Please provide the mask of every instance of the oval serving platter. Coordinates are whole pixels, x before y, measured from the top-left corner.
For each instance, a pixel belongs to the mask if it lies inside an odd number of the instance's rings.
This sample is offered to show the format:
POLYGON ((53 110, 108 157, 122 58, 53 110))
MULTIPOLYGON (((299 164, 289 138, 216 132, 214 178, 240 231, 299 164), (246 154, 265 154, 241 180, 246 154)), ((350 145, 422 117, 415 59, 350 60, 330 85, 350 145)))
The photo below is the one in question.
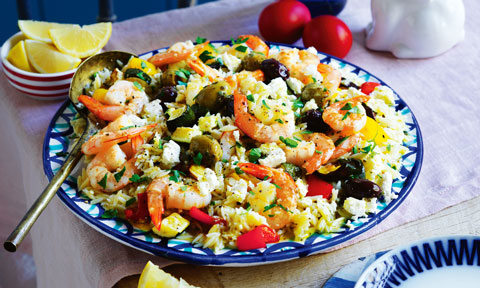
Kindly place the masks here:
POLYGON ((398 287, 402 288, 425 287, 447 288, 452 287, 472 288, 479 287, 478 283, 480 272, 480 237, 468 235, 448 236, 438 237, 421 240, 389 251, 369 265, 362 274, 356 284, 354 288, 383 288, 398 287))
MULTIPOLYGON (((86 223, 107 236, 124 244, 148 253, 194 264, 205 265, 246 266, 266 264, 289 260, 321 252, 343 243, 363 233, 379 223, 398 207, 408 195, 415 183, 421 168, 423 156, 423 144, 420 129, 414 115, 404 101, 395 93, 395 108, 403 114, 406 118, 407 127, 411 140, 404 144, 409 150, 402 158, 401 177, 393 180, 392 190, 398 197, 387 205, 379 200, 376 213, 352 222, 350 228, 346 227, 342 232, 326 234, 314 234, 303 242, 286 241, 278 243, 268 244, 266 248, 242 252, 234 249, 223 249, 215 252, 207 248, 197 247, 186 241, 175 239, 163 239, 151 233, 137 229, 127 221, 119 218, 107 219, 100 218, 104 211, 100 204, 93 204, 77 190, 75 173, 67 178, 57 193, 60 198, 71 211, 86 223)), ((50 181, 65 160, 65 155, 69 149, 73 132, 70 122, 76 113, 71 103, 68 99, 59 109, 53 118, 47 130, 43 147, 43 159, 44 171, 50 181)), ((322 63, 336 63, 340 68, 358 75, 366 81, 378 82, 388 87, 383 81, 361 68, 343 60, 323 53, 318 53, 322 63)), ((303 49, 305 48, 273 43, 268 43, 271 49, 294 48, 303 49)), ((139 55, 143 59, 147 59, 153 55, 166 50, 166 47, 139 55)), ((212 44, 220 46, 231 43, 228 41, 211 41, 212 44)))

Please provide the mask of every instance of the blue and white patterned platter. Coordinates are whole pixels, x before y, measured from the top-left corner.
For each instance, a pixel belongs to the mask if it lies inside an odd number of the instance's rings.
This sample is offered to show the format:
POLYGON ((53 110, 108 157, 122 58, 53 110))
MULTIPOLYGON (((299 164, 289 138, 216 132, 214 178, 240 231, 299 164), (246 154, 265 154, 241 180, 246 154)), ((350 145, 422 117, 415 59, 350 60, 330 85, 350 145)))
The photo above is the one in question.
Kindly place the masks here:
MULTIPOLYGON (((357 288, 389 288, 398 287, 403 288, 424 287, 447 288, 455 287, 470 288, 476 288, 480 287, 480 236, 447 236, 427 239, 412 243, 390 251, 386 253, 371 264, 361 275, 354 287, 357 288)), ((347 288, 351 286, 339 286, 347 288)))
MULTIPOLYGON (((387 205, 379 201, 378 212, 353 222, 351 228, 345 227, 344 231, 338 233, 324 234, 314 234, 302 243, 292 241, 270 244, 265 248, 243 252, 231 249, 225 249, 215 252, 209 249, 194 246, 188 242, 176 239, 163 239, 152 234, 135 228, 127 221, 119 218, 107 219, 100 218, 105 210, 98 204, 92 204, 77 191, 75 172, 63 184, 57 194, 67 207, 84 221, 98 231, 117 241, 148 253, 195 264, 206 265, 244 266, 267 264, 294 259, 318 253, 343 243, 363 233, 379 223, 398 207, 401 202, 405 199, 414 185, 420 172, 423 156, 423 144, 420 130, 417 122, 413 114, 405 102, 395 93, 395 109, 405 115, 411 140, 404 144, 408 147, 408 151, 403 157, 400 179, 394 179, 392 190, 399 196, 387 205)), ((75 115, 75 111, 70 101, 66 101, 55 114, 47 130, 43 150, 43 161, 45 173, 50 180, 64 162, 66 156, 61 155, 69 150, 73 129, 69 123, 75 115)), ((358 75, 367 81, 371 81, 386 84, 363 69, 336 57, 319 53, 319 57, 323 63, 337 63, 340 67, 358 75)), ((164 48, 140 55, 142 59, 147 59, 153 55, 166 49, 164 48)), ((272 49, 290 48, 295 47, 282 44, 269 43, 272 49)), ((211 41, 215 45, 230 44, 226 41, 211 41)))

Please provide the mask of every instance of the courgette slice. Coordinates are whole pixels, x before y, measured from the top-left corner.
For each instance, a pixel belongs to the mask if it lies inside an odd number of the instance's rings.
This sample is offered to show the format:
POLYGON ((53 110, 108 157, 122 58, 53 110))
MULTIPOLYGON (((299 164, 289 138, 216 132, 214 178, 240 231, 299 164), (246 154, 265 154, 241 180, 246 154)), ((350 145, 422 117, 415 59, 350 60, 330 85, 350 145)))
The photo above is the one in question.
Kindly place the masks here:
POLYGON ((196 123, 196 119, 195 114, 191 107, 187 104, 184 113, 179 117, 171 120, 167 120, 167 127, 169 131, 174 131, 178 127, 191 127, 196 123))

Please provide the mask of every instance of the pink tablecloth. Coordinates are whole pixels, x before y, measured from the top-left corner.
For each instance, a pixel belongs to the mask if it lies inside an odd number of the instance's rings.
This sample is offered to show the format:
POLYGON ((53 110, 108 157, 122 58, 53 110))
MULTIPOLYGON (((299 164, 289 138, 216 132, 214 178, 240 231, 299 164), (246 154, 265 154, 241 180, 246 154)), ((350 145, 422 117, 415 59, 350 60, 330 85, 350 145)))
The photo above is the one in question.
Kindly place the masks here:
MULTIPOLYGON (((480 64, 480 32, 480 2, 471 0, 465 1, 467 15, 465 40, 453 49, 435 58, 419 60, 399 60, 386 53, 368 51, 364 46, 364 29, 370 20, 369 0, 349 1, 346 8, 339 16, 349 25, 354 35, 354 44, 346 59, 378 76, 396 90, 409 105, 416 116, 424 137, 425 153, 422 170, 416 185, 407 199, 390 217, 368 233, 354 240, 358 240, 402 224, 434 213, 444 208, 480 195, 480 153, 480 109, 478 103, 480 86, 477 75, 480 64)), ((38 287, 109 287, 124 276, 140 272, 147 260, 151 259, 159 265, 163 262, 162 258, 150 256, 112 240, 95 231, 76 217, 55 197, 32 230, 33 254, 37 270, 38 287)), ((0 77, 0 123, 2 155, 0 153, 0 187, 1 235, 4 239, 47 183, 42 167, 41 148, 46 126, 62 102, 41 102, 27 98, 9 86, 4 77, 0 77)), ((192 8, 156 14, 114 24, 114 32, 106 48, 130 51, 140 53, 198 36, 210 39, 225 39, 242 34, 258 34, 257 21, 260 10, 270 1, 260 0, 253 1, 234 0, 216 2, 192 8)), ((14 265, 5 265, 6 261, 21 263, 21 256, 31 254, 28 241, 24 248, 24 253, 13 256, 1 252, 0 279, 8 279, 13 275, 14 265)), ((0 281, 0 286, 13 287, 10 282, 0 281)))

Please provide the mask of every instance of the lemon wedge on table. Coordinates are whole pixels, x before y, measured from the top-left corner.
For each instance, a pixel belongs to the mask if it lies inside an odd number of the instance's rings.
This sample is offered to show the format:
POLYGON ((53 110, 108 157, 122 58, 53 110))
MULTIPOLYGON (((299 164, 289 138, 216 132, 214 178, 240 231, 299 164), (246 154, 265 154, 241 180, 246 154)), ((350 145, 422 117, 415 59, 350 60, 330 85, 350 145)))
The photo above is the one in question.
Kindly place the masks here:
POLYGON ((7 56, 7 60, 13 65, 16 67, 25 71, 31 72, 35 72, 35 70, 31 66, 28 60, 28 59, 25 47, 25 41, 21 40, 10 50, 7 56))
POLYGON ((104 47, 110 38, 112 31, 112 24, 109 22, 100 23, 89 25, 85 25, 82 27, 75 25, 67 27, 50 29, 49 34, 55 46, 62 52, 69 55, 80 58, 84 58, 92 55, 98 52, 102 48, 104 47))
POLYGON ((18 25, 20 29, 27 38, 44 42, 49 43, 53 43, 49 35, 49 30, 56 28, 62 28, 74 26, 79 26, 72 24, 62 24, 58 23, 48 22, 29 20, 19 20, 18 25))
POLYGON ((188 284, 187 282, 180 278, 180 280, 177 279, 170 274, 165 272, 156 265, 149 261, 148 261, 141 274, 137 288, 178 288, 176 287, 192 288, 197 287, 188 284))
POLYGON ((53 45, 38 41, 32 40, 25 40, 25 46, 28 57, 29 62, 38 72, 43 73, 55 73, 70 70, 76 68, 80 64, 81 60, 80 58, 70 56, 59 52, 53 45))

